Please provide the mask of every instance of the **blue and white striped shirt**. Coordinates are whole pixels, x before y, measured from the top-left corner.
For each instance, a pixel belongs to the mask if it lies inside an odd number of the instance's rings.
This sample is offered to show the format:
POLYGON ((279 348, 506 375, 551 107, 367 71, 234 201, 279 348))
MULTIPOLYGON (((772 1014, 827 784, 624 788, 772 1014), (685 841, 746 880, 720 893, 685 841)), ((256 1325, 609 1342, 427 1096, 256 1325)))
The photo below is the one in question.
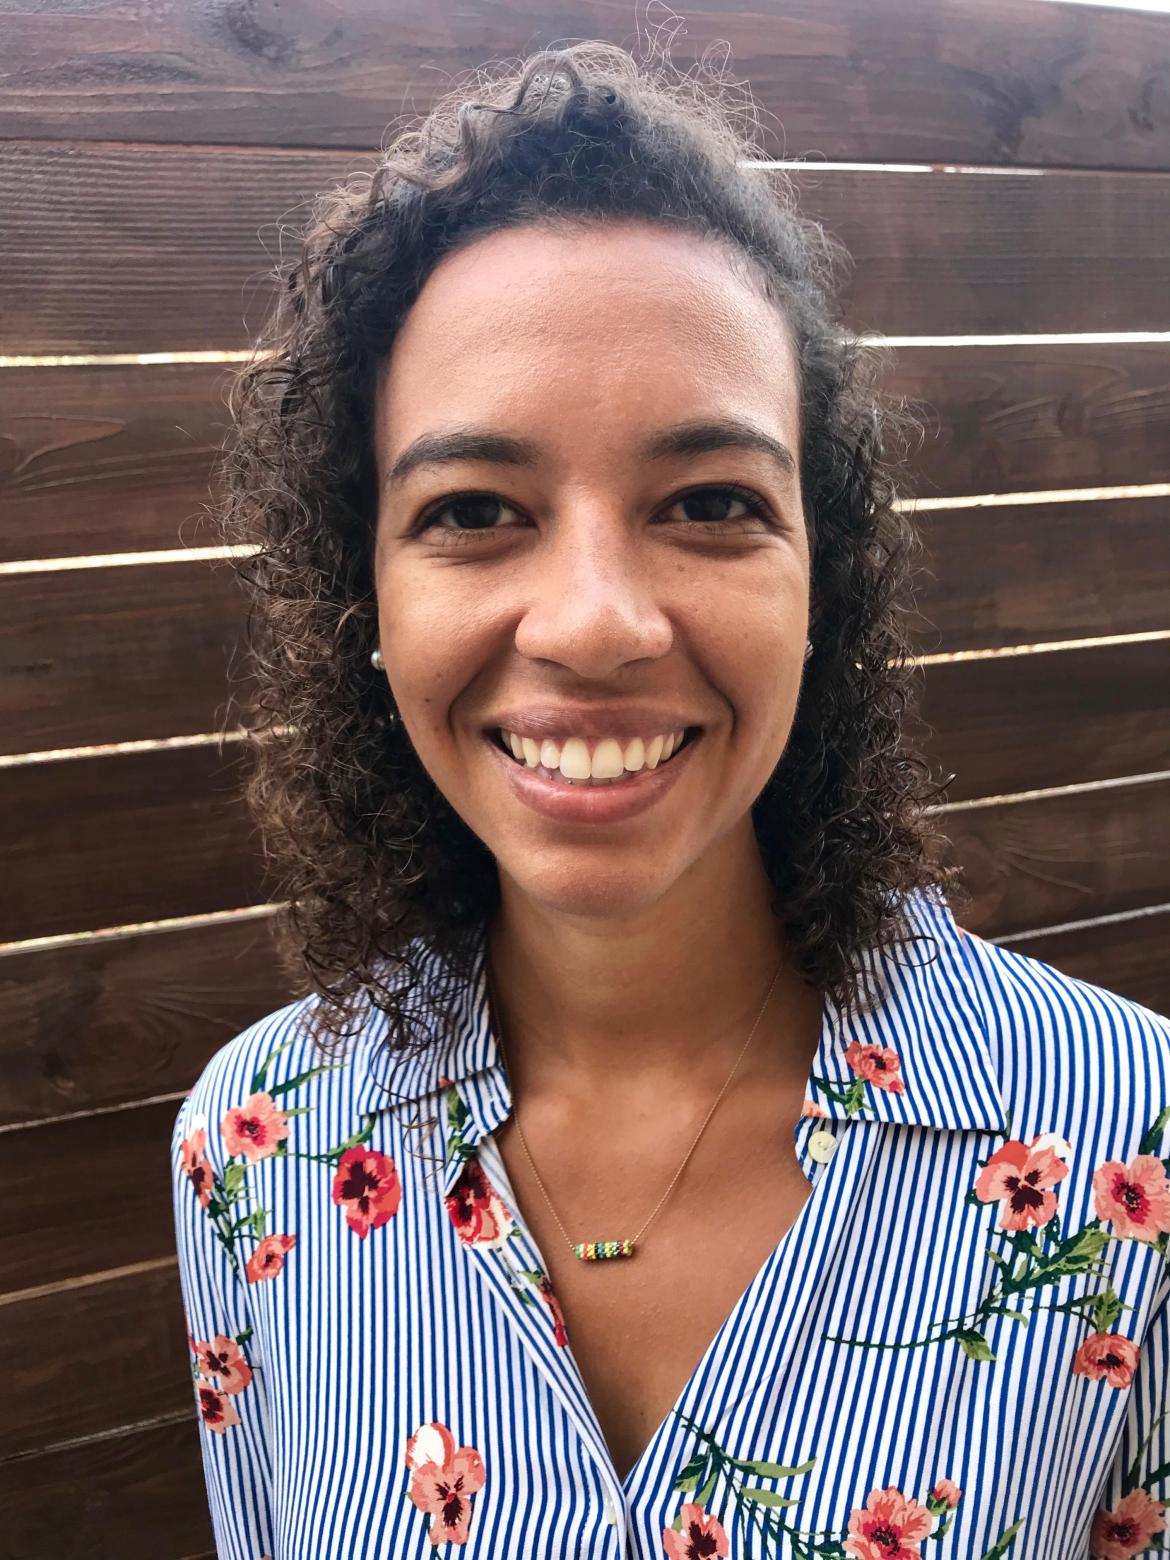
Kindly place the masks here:
POLYGON ((437 1553, 547 1560, 728 1556, 738 1560, 1082 1560, 1167 1552, 1170 1462, 1170 1019, 961 929, 933 889, 906 901, 917 941, 866 955, 885 992, 870 1013, 847 1021, 829 1000, 794 1149, 812 1189, 798 1216, 727 1316, 671 1411, 624 1480, 615 1471, 537 1247, 525 1227, 493 1136, 512 1106, 488 1015, 482 953, 438 1047, 410 1061, 385 1050, 386 1019, 374 1009, 348 1053, 330 1066, 296 1025, 317 998, 304 998, 254 1023, 213 1055, 179 1112, 171 1145, 177 1243, 207 1487, 220 1560, 405 1560, 437 1553))

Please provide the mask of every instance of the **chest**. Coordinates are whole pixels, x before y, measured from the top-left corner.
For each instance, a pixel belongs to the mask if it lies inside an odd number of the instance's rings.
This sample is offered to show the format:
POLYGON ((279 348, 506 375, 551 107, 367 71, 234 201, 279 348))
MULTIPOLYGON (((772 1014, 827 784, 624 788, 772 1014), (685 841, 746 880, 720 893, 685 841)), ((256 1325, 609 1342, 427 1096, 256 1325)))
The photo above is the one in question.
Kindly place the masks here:
MULTIPOLYGON (((696 1155, 629 1258, 584 1262, 574 1255, 540 1191, 515 1133, 502 1129, 497 1141, 520 1211, 541 1250, 563 1312, 571 1346, 618 1473, 625 1478, 670 1412, 740 1298, 802 1212, 813 1187, 795 1157, 791 1124, 760 1139, 744 1133, 712 1141, 708 1154, 696 1155), (746 1189, 767 1187, 763 1199, 746 1189)), ((600 1177, 593 1187, 599 1210, 591 1236, 599 1240, 635 1237, 673 1171, 667 1165, 649 1179, 640 1202, 629 1186, 600 1177)), ((584 1230, 580 1211, 573 1223, 584 1230)))

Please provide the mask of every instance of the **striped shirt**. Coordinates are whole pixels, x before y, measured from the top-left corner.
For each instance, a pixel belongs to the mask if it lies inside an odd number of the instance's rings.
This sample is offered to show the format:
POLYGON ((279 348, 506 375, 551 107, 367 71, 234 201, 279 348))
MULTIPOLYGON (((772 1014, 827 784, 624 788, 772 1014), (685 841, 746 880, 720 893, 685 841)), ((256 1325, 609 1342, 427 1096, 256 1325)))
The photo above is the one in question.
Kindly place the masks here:
POLYGON ((1170 1019, 959 928, 939 891, 920 890, 905 901, 915 941, 868 952, 863 963, 882 993, 870 1012, 849 1018, 828 998, 794 1150, 812 1188, 799 1214, 732 1308, 664 1421, 624 1479, 614 1469, 541 1255, 522 1218, 493 1134, 511 1112, 508 1082, 489 1022, 482 935, 473 979, 458 986, 456 1014, 423 1057, 389 1052, 384 1015, 371 1007, 352 1046, 330 1064, 299 1029, 313 995, 255 1022, 214 1054, 178 1112, 172 1146, 174 1210, 191 1371, 211 1513, 220 1560, 403 1560, 435 1554, 551 1560, 854 1558, 858 1560, 1123 1560, 1170 1546, 1170 1019))

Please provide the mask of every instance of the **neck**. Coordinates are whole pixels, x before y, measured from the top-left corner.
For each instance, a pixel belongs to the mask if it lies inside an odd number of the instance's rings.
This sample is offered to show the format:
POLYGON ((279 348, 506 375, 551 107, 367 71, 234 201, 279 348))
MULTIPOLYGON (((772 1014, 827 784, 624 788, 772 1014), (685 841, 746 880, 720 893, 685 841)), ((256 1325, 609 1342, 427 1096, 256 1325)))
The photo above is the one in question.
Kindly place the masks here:
POLYGON ((533 1088, 596 1093, 620 1079, 624 1085, 675 1086, 687 1075, 704 1080, 735 1061, 780 970, 741 1072, 747 1070, 754 1052, 764 1051, 783 1070, 786 1060, 802 1080, 820 1028, 821 999, 791 963, 780 922, 770 907, 771 888, 751 829, 733 842, 725 837, 718 861, 700 864, 664 898, 628 916, 594 917, 566 914, 535 902, 502 878, 500 905, 489 929, 488 954, 493 999, 512 1077, 531 1081, 533 1088), (783 1056, 786 1035, 791 1037, 791 1057, 783 1056))

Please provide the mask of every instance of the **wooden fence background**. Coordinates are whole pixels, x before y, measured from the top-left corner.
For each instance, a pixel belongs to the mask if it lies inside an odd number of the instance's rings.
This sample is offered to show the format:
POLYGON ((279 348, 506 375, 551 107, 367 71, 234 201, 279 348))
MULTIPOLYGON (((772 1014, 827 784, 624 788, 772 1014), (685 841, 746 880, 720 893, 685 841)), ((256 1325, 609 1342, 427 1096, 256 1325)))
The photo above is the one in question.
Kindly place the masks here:
MULTIPOLYGON (((592 0, 301 0, 294 5, 195 0, 0 0, 0 978, 0 1316, 6 1411, 0 1418, 0 1554, 7 1560, 201 1560, 211 1554, 171 1230, 166 1148, 177 1104, 214 1048, 288 998, 266 943, 267 898, 258 843, 238 801, 240 746, 218 741, 243 608, 228 565, 188 553, 215 543, 198 518, 225 421, 225 363, 259 324, 281 236, 316 191, 366 162, 397 114, 422 112, 458 71, 559 41, 600 36, 633 48, 662 12, 592 0)), ((708 0, 670 50, 682 69, 719 38, 774 127, 777 157, 815 160, 796 174, 805 206, 853 252, 850 323, 897 339, 893 387, 922 406, 931 431, 904 484, 919 499, 932 577, 920 592, 928 719, 937 766, 955 771, 943 821, 978 899, 967 926, 1166 1012, 1170 985, 1170 16, 1033 0, 774 0, 743 13, 727 0, 708 0)))

